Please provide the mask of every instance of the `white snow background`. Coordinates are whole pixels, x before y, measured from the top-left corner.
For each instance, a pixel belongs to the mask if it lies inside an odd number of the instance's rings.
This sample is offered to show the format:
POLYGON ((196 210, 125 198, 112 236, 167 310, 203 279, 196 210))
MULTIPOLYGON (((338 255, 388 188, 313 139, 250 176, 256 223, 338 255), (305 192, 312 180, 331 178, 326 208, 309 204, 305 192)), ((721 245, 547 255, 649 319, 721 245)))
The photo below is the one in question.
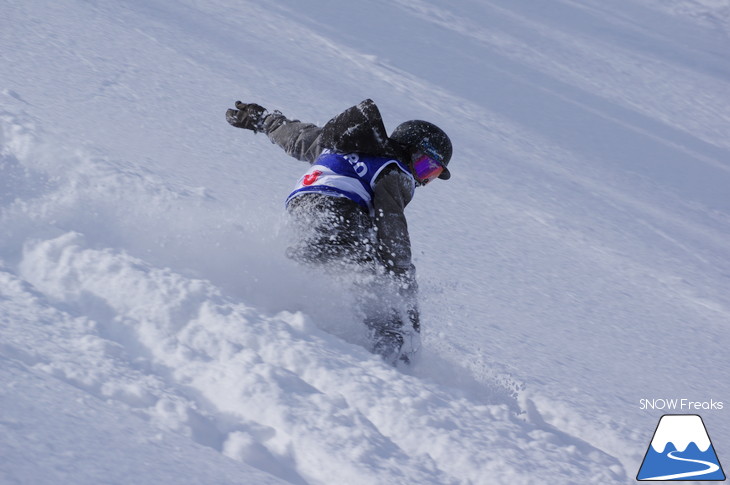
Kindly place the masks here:
POLYGON ((345 2, 329 0, 5 0, 0 2, 0 484, 385 484, 538 484, 633 483, 659 417, 668 410, 641 410, 640 399, 674 398, 724 402, 725 410, 683 410, 701 413, 721 462, 730 462, 730 331, 730 4, 723 0, 410 0, 345 2), (307 165, 288 157, 264 136, 229 127, 223 115, 237 98, 319 124, 369 96, 379 105, 389 131, 405 119, 425 119, 441 125, 453 139, 452 179, 420 188, 407 211, 420 284, 424 347, 419 362, 410 370, 395 370, 367 352, 347 294, 337 283, 305 271, 283 257, 287 231, 282 202, 307 165))

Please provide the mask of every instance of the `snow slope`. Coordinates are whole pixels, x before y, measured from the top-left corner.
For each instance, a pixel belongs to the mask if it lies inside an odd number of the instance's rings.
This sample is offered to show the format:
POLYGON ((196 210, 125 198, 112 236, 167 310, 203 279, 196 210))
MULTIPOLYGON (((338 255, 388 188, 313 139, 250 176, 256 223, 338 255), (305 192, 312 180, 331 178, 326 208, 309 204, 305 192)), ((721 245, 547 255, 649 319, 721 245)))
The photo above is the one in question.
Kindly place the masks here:
MULTIPOLYGON (((730 12, 725 2, 704 0, 557 0, 542 2, 402 0, 233 2, 229 0, 4 1, 0 36, 0 483, 632 483, 662 410, 641 409, 640 399, 685 398, 691 402, 728 401, 730 288, 730 12), (227 126, 222 115, 235 99, 255 101, 295 118, 321 123, 368 96, 378 102, 389 130, 406 118, 432 119, 450 134, 455 146, 451 180, 419 189, 408 213, 420 285, 424 346, 420 362, 408 372, 392 369, 364 350, 361 328, 349 312, 351 296, 325 277, 307 274, 283 256, 287 233, 282 201, 304 168, 265 139, 227 126)), ((676 409, 702 415, 721 462, 730 445, 727 409, 676 409)))

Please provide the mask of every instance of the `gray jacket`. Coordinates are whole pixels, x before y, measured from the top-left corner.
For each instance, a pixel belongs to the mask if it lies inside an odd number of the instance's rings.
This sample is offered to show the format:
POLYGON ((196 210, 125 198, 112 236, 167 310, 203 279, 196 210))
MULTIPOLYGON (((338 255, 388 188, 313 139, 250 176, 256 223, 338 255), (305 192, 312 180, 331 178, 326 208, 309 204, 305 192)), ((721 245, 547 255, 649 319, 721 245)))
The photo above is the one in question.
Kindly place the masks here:
MULTIPOLYGON (((411 291, 415 291, 415 268, 412 263, 410 239, 404 209, 411 199, 413 180, 399 169, 394 167, 383 171, 375 181, 373 201, 374 211, 374 224, 378 241, 378 254, 385 267, 407 282, 411 291)), ((282 113, 274 112, 265 117, 262 130, 273 143, 284 149, 287 154, 299 160, 313 164, 325 148, 332 148, 330 143, 323 142, 323 128, 313 124, 287 119, 282 113)))

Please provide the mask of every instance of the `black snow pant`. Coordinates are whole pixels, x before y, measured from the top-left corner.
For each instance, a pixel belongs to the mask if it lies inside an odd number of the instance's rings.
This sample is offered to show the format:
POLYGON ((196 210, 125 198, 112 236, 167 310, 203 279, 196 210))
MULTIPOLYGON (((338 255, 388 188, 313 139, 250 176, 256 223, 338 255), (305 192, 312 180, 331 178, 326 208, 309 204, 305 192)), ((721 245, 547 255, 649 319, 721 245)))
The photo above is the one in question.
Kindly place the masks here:
POLYGON ((339 265, 346 266, 357 265, 366 268, 375 264, 374 233, 372 220, 365 210, 352 200, 342 197, 336 197, 317 193, 301 194, 289 202, 287 209, 292 219, 297 239, 288 249, 287 256, 305 264, 335 266, 339 265))
POLYGON ((297 240, 287 249, 287 256, 303 264, 323 267, 328 271, 350 276, 353 283, 358 309, 370 334, 373 351, 391 362, 399 359, 409 361, 399 355, 404 342, 404 322, 408 320, 396 285, 377 256, 375 232, 372 219, 366 211, 350 199, 314 193, 300 195, 290 201, 287 207, 297 240))

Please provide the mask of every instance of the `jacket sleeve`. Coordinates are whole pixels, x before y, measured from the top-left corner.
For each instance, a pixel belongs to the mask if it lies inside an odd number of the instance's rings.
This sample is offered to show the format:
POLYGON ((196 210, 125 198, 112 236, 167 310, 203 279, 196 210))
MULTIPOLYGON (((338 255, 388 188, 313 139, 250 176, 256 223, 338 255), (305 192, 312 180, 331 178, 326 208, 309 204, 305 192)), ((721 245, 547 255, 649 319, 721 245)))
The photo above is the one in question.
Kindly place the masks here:
POLYGON ((398 169, 391 169, 380 176, 374 188, 373 202, 375 213, 375 222, 377 238, 377 250, 381 261, 397 278, 401 286, 401 294, 415 297, 417 290, 415 275, 415 267, 412 262, 411 244, 404 209, 411 199, 413 181, 398 169))
POLYGON ((322 128, 310 123, 306 123, 296 120, 289 120, 284 115, 277 111, 266 116, 263 123, 263 132, 267 134, 271 142, 283 148, 287 154, 299 160, 307 162, 311 164, 319 157, 323 149, 321 145, 321 134, 322 128))

